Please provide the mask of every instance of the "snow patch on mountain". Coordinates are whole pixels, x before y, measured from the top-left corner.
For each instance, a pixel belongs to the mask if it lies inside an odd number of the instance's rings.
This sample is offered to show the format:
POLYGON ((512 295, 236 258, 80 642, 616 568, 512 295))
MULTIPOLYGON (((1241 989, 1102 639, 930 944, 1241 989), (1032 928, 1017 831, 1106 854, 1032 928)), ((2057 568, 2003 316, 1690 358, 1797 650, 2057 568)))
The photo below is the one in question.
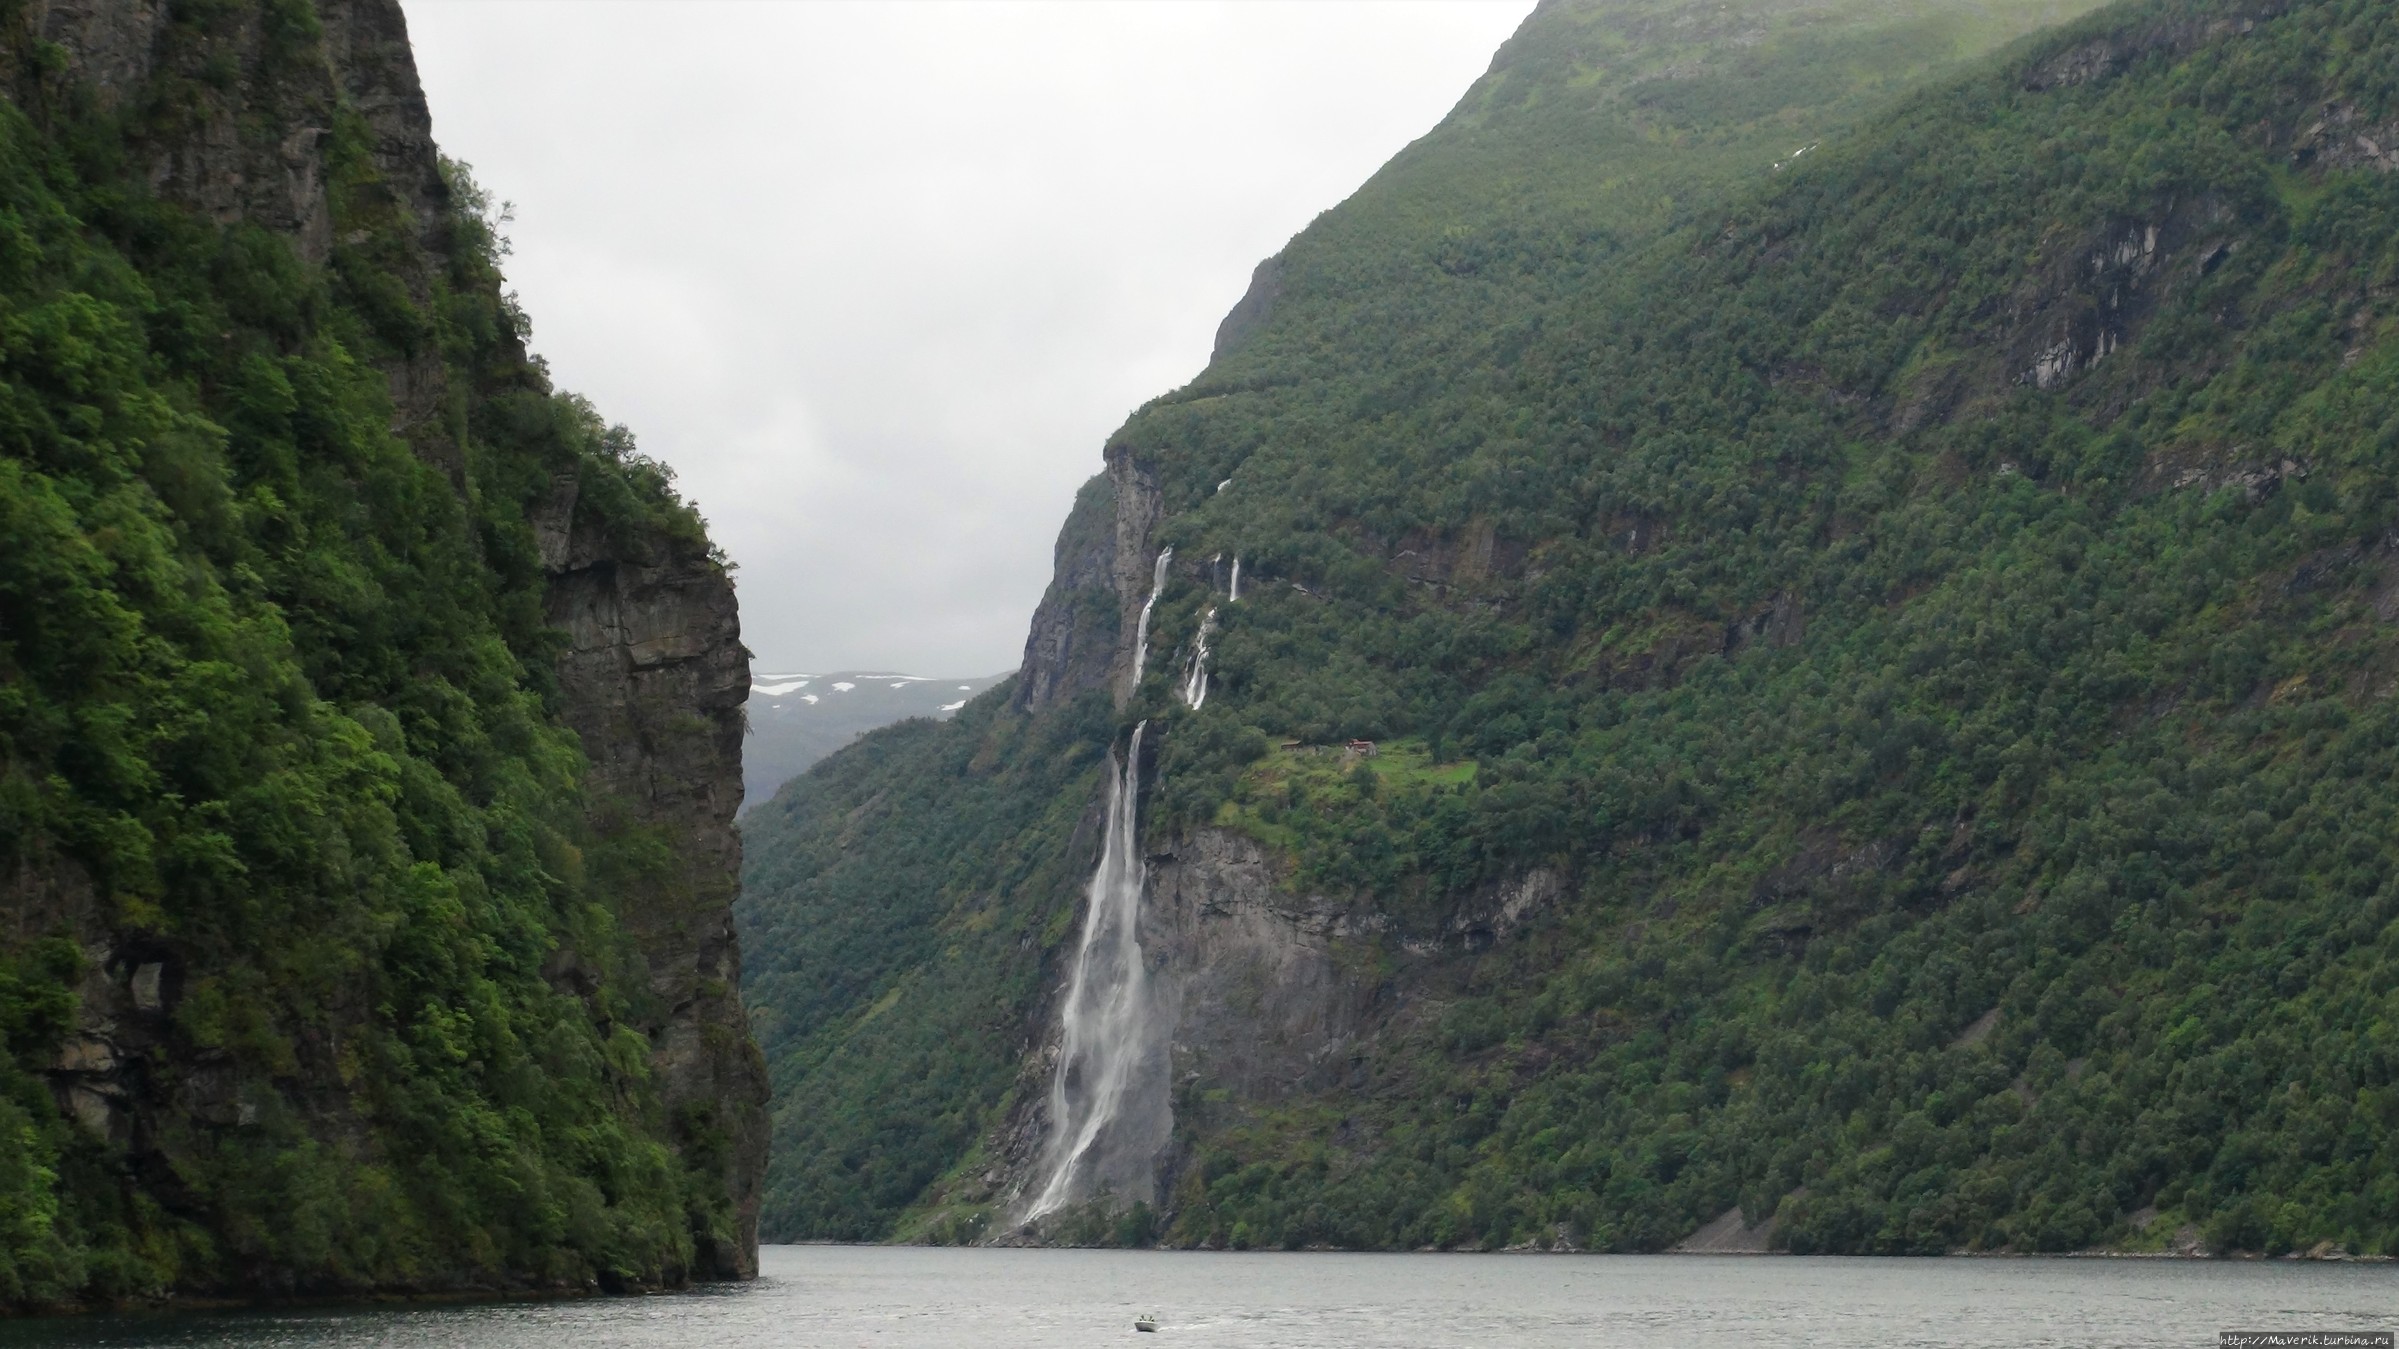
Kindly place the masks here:
POLYGON ((961 711, 973 696, 1003 681, 1006 673, 965 680, 923 676, 900 671, 825 671, 769 671, 756 674, 747 708, 749 732, 744 741, 745 808, 765 803, 787 781, 865 732, 911 717, 945 719, 961 711))

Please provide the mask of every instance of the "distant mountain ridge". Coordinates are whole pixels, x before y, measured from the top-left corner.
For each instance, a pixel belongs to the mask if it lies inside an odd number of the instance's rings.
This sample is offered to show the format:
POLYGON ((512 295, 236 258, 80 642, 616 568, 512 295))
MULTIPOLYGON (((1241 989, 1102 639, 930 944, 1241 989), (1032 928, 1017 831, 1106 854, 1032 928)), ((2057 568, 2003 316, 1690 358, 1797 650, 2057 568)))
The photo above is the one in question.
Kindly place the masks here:
POLYGON ((744 815, 772 798, 782 785, 867 731, 910 717, 945 718, 1013 672, 963 678, 931 678, 884 671, 849 671, 824 674, 755 673, 745 711, 749 728, 743 744, 744 815))

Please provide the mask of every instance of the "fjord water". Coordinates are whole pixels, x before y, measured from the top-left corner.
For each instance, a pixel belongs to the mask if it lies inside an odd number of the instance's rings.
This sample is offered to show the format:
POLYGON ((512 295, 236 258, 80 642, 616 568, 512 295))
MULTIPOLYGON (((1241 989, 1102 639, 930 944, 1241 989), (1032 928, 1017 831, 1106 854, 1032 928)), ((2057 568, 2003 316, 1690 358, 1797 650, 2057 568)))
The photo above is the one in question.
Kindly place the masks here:
POLYGON ((1906 1260, 1645 1256, 1239 1254, 864 1247, 767 1247, 758 1281, 660 1297, 401 1308, 324 1309, 0 1323, 0 1346, 260 1346, 264 1349, 506 1349, 863 1346, 1053 1349, 1132 1343, 1320 1349, 1554 1349, 1714 1349, 1837 1346, 1850 1349, 2214 1346, 2218 1329, 2389 1329, 2399 1324, 2399 1266, 2071 1259, 1906 1260), (1162 1321, 1157 1340, 1132 1340, 1131 1318, 1147 1310, 1162 1321))

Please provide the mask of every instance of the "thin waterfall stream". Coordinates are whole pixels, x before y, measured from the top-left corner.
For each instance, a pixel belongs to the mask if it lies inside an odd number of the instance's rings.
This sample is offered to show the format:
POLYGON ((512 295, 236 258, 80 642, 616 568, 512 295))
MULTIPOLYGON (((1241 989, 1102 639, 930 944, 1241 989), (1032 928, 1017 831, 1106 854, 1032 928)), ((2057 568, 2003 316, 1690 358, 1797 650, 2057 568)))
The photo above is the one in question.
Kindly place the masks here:
MULTIPOLYGON (((1043 1153, 1040 1184, 1022 1219, 1029 1223, 1074 1202, 1105 1194, 1128 1200, 1147 1200, 1155 1180, 1150 1169, 1171 1128, 1163 1051, 1155 1036, 1152 997, 1136 928, 1148 870, 1137 840, 1141 755, 1147 720, 1134 727, 1123 761, 1111 761, 1112 780, 1101 856, 1087 891, 1085 919, 1061 1015, 1061 1042, 1049 1098, 1049 1135, 1043 1153)), ((1151 591, 1137 624, 1132 683, 1137 686, 1145 663, 1151 615, 1165 582, 1172 549, 1156 558, 1151 591)))
POLYGON ((1136 725, 1123 763, 1115 765, 1101 860, 1089 886, 1086 916, 1062 1015, 1061 1047, 1049 1097, 1050 1133, 1044 1156, 1045 1177, 1025 1216, 1028 1222, 1077 1201, 1110 1191, 1128 1199, 1147 1198, 1148 1168, 1165 1136, 1165 1092, 1154 1101, 1139 1099, 1150 1077, 1156 1077, 1149 1032, 1151 1002, 1136 922, 1147 869, 1138 845, 1137 813, 1140 756, 1147 723, 1136 725))
MULTIPOLYGON (((1193 653, 1182 690, 1183 701, 1196 712, 1204 705, 1208 691, 1210 640, 1216 630, 1217 609, 1211 606, 1204 614, 1196 634, 1193 653)), ((1240 557, 1236 554, 1232 563, 1228 604, 1238 602, 1240 593, 1240 557)))
POLYGON ((1174 551, 1170 547, 1161 551, 1154 564, 1152 589, 1139 615, 1136 634, 1135 655, 1131 673, 1131 684, 1137 686, 1144 671, 1149 630, 1153 611, 1163 589, 1167 571, 1174 551))
POLYGON ((1208 672, 1209 640, 1215 629, 1216 608, 1211 607, 1204 615, 1196 634, 1192 657, 1182 690, 1183 701, 1194 711, 1203 707, 1208 691, 1208 672))

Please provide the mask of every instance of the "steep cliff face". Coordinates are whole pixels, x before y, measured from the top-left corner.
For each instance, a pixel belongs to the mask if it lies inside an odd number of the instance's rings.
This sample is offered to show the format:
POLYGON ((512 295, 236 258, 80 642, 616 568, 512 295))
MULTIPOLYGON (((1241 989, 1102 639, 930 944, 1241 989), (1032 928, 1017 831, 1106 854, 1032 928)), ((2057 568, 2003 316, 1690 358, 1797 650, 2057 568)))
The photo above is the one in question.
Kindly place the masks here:
POLYGON ((1401 994, 1385 979, 1372 938, 1382 923, 1349 904, 1290 893, 1277 861, 1253 840, 1229 831, 1202 828, 1149 853, 1135 927, 1146 977, 1137 1029, 1106 1052, 1135 1064, 1108 1128, 1078 1165, 1066 1208, 1027 1216, 1058 1164, 1052 1085, 1060 1070, 1060 1007, 1070 991, 1071 963, 1030 1013, 1041 1039, 1022 1064, 1015 1087, 1016 1108, 987 1139, 985 1167, 942 1186, 935 1206, 990 1205, 1012 1221, 982 1230, 997 1243, 1017 1244, 1103 1229, 1117 1211, 1134 1204, 1158 1212, 1193 1161, 1188 1141, 1239 1117, 1250 1104, 1282 1101, 1346 1084, 1367 1050, 1363 1041, 1392 1021, 1401 994))
POLYGON ((1033 617, 1015 693, 1018 710, 1037 714, 1091 688, 1110 688, 1120 707, 1131 694, 1125 679, 1131 668, 1138 616, 1150 590, 1155 550, 1151 543, 1162 505, 1154 475, 1121 446, 1107 454, 1105 471, 1083 486, 1057 542, 1055 574, 1033 617))
MULTIPOLYGON (((1539 866, 1448 898, 1437 925, 1412 924, 1376 896, 1328 891, 1297 875, 1288 856, 1238 828, 1186 827, 1147 830, 1137 932, 1145 978, 1142 1014, 1110 1052, 1136 1065, 1106 1144, 1130 1122, 1159 1121, 1145 1168, 1115 1149, 1086 1163, 1078 1192, 1094 1199, 1027 1221, 1028 1210, 1056 1168, 1053 1082, 1060 1070, 1060 1005, 1072 994, 1073 962, 1058 961, 1029 1017, 1037 1038, 1015 1082, 1014 1107, 986 1139, 984 1168, 954 1178, 926 1198, 935 1232, 960 1209, 984 1206, 1011 1221, 973 1229, 1000 1243, 1121 1240, 1124 1207, 1142 1204, 1145 1221, 1171 1222, 1207 1182, 1208 1146, 1293 1106, 1304 1110, 1374 1088, 1389 1069, 1376 1063, 1439 1031, 1445 1014, 1489 974, 1482 957, 1553 915, 1572 885, 1555 870, 1539 866)), ((1356 757, 1330 748, 1304 752, 1356 771, 1356 757)), ((1142 768, 1155 793, 1158 759, 1146 756, 1142 768)))
POLYGON ((1013 698, 1019 711, 1038 712, 1064 702, 1083 690, 1104 686, 1117 652, 1122 605, 1115 586, 1118 530, 1116 485, 1111 474, 1101 473, 1083 484, 1056 543, 1053 576, 1033 616, 1013 698))
POLYGON ((731 916, 739 881, 741 842, 732 822, 742 803, 741 752, 750 675, 731 579, 700 543, 652 535, 625 537, 580 505, 579 494, 564 483, 534 522, 542 550, 548 622, 567 636, 558 664, 564 718, 577 733, 590 766, 584 783, 595 833, 608 841, 650 844, 659 850, 639 876, 638 901, 623 914, 624 927, 647 963, 650 1002, 641 1018, 679 1145, 718 1181, 730 1203, 723 1220, 702 1226, 697 1270, 704 1278, 746 1278, 755 1274, 759 1207, 766 1152, 766 1078, 742 1008, 740 947, 731 916))
POLYGON ((726 569, 663 473, 528 360, 478 192, 439 160, 396 0, 171 5, 143 0, 39 0, 0 9, 7 341, 0 355, 0 683, 0 1107, 0 1308, 139 1296, 646 1286, 753 1274, 765 1137, 763 1074, 743 1016, 733 904, 746 658, 726 569))
MULTIPOLYGON (((1190 830, 1156 854, 1142 937, 1167 991, 1180 1109, 1187 1115, 1213 1101, 1239 1108, 1367 1085, 1364 1067, 1375 1040, 1403 1041, 1446 1004, 1447 986, 1481 954, 1541 917, 1567 893, 1559 875, 1541 868, 1461 897, 1440 930, 1399 932, 1390 915, 1374 907, 1296 888, 1286 862, 1248 834, 1212 827, 1190 830)), ((1186 1137, 1206 1136, 1225 1121, 1186 1120, 1186 1137)))
MULTIPOLYGON (((280 234, 310 264, 327 265, 347 243, 346 266, 375 272, 421 308, 432 301, 436 263, 450 247, 450 201, 400 6, 390 0, 325 0, 307 5, 236 5, 197 23, 163 0, 31 0, 19 20, 28 39, 9 54, 9 90, 22 108, 70 105, 99 109, 114 122, 147 188, 224 226, 251 223, 280 234), (350 169, 352 238, 335 239, 334 179, 345 171, 329 161, 337 120, 355 119, 342 151, 363 157, 367 172, 350 169), (380 215, 403 239, 376 239, 356 227, 380 215)), ((450 370, 435 351, 402 349, 384 358, 400 429, 430 458, 459 473, 459 450, 439 415, 450 370)))
POLYGON ((1349 1084, 1360 1055, 1359 1038, 1393 1011, 1377 1007, 1377 995, 1391 996, 1370 946, 1353 939, 1372 935, 1374 919, 1323 897, 1290 894, 1275 859, 1252 838, 1221 829, 1198 829, 1175 841, 1172 852, 1157 857, 1145 913, 1144 948, 1153 952, 1166 989, 1175 1081, 1188 1136, 1199 1132, 1191 1116, 1209 1101, 1274 1101, 1349 1084))
MULTIPOLYGON (((58 52, 43 72, 81 83, 76 93, 115 113, 135 111, 160 74, 212 72, 209 95, 155 126, 132 147, 150 186, 222 223, 248 220, 285 235, 308 262, 326 262, 334 245, 326 145, 336 116, 358 116, 372 134, 366 145, 382 184, 430 231, 448 199, 439 176, 429 117, 399 5, 383 0, 327 0, 304 7, 239 6, 211 18, 204 43, 189 42, 190 19, 159 0, 29 0, 26 31, 58 52), (250 78, 223 79, 228 67, 250 78)), ((39 80, 21 69, 28 53, 20 52, 15 92, 21 101, 38 95, 39 80)))

